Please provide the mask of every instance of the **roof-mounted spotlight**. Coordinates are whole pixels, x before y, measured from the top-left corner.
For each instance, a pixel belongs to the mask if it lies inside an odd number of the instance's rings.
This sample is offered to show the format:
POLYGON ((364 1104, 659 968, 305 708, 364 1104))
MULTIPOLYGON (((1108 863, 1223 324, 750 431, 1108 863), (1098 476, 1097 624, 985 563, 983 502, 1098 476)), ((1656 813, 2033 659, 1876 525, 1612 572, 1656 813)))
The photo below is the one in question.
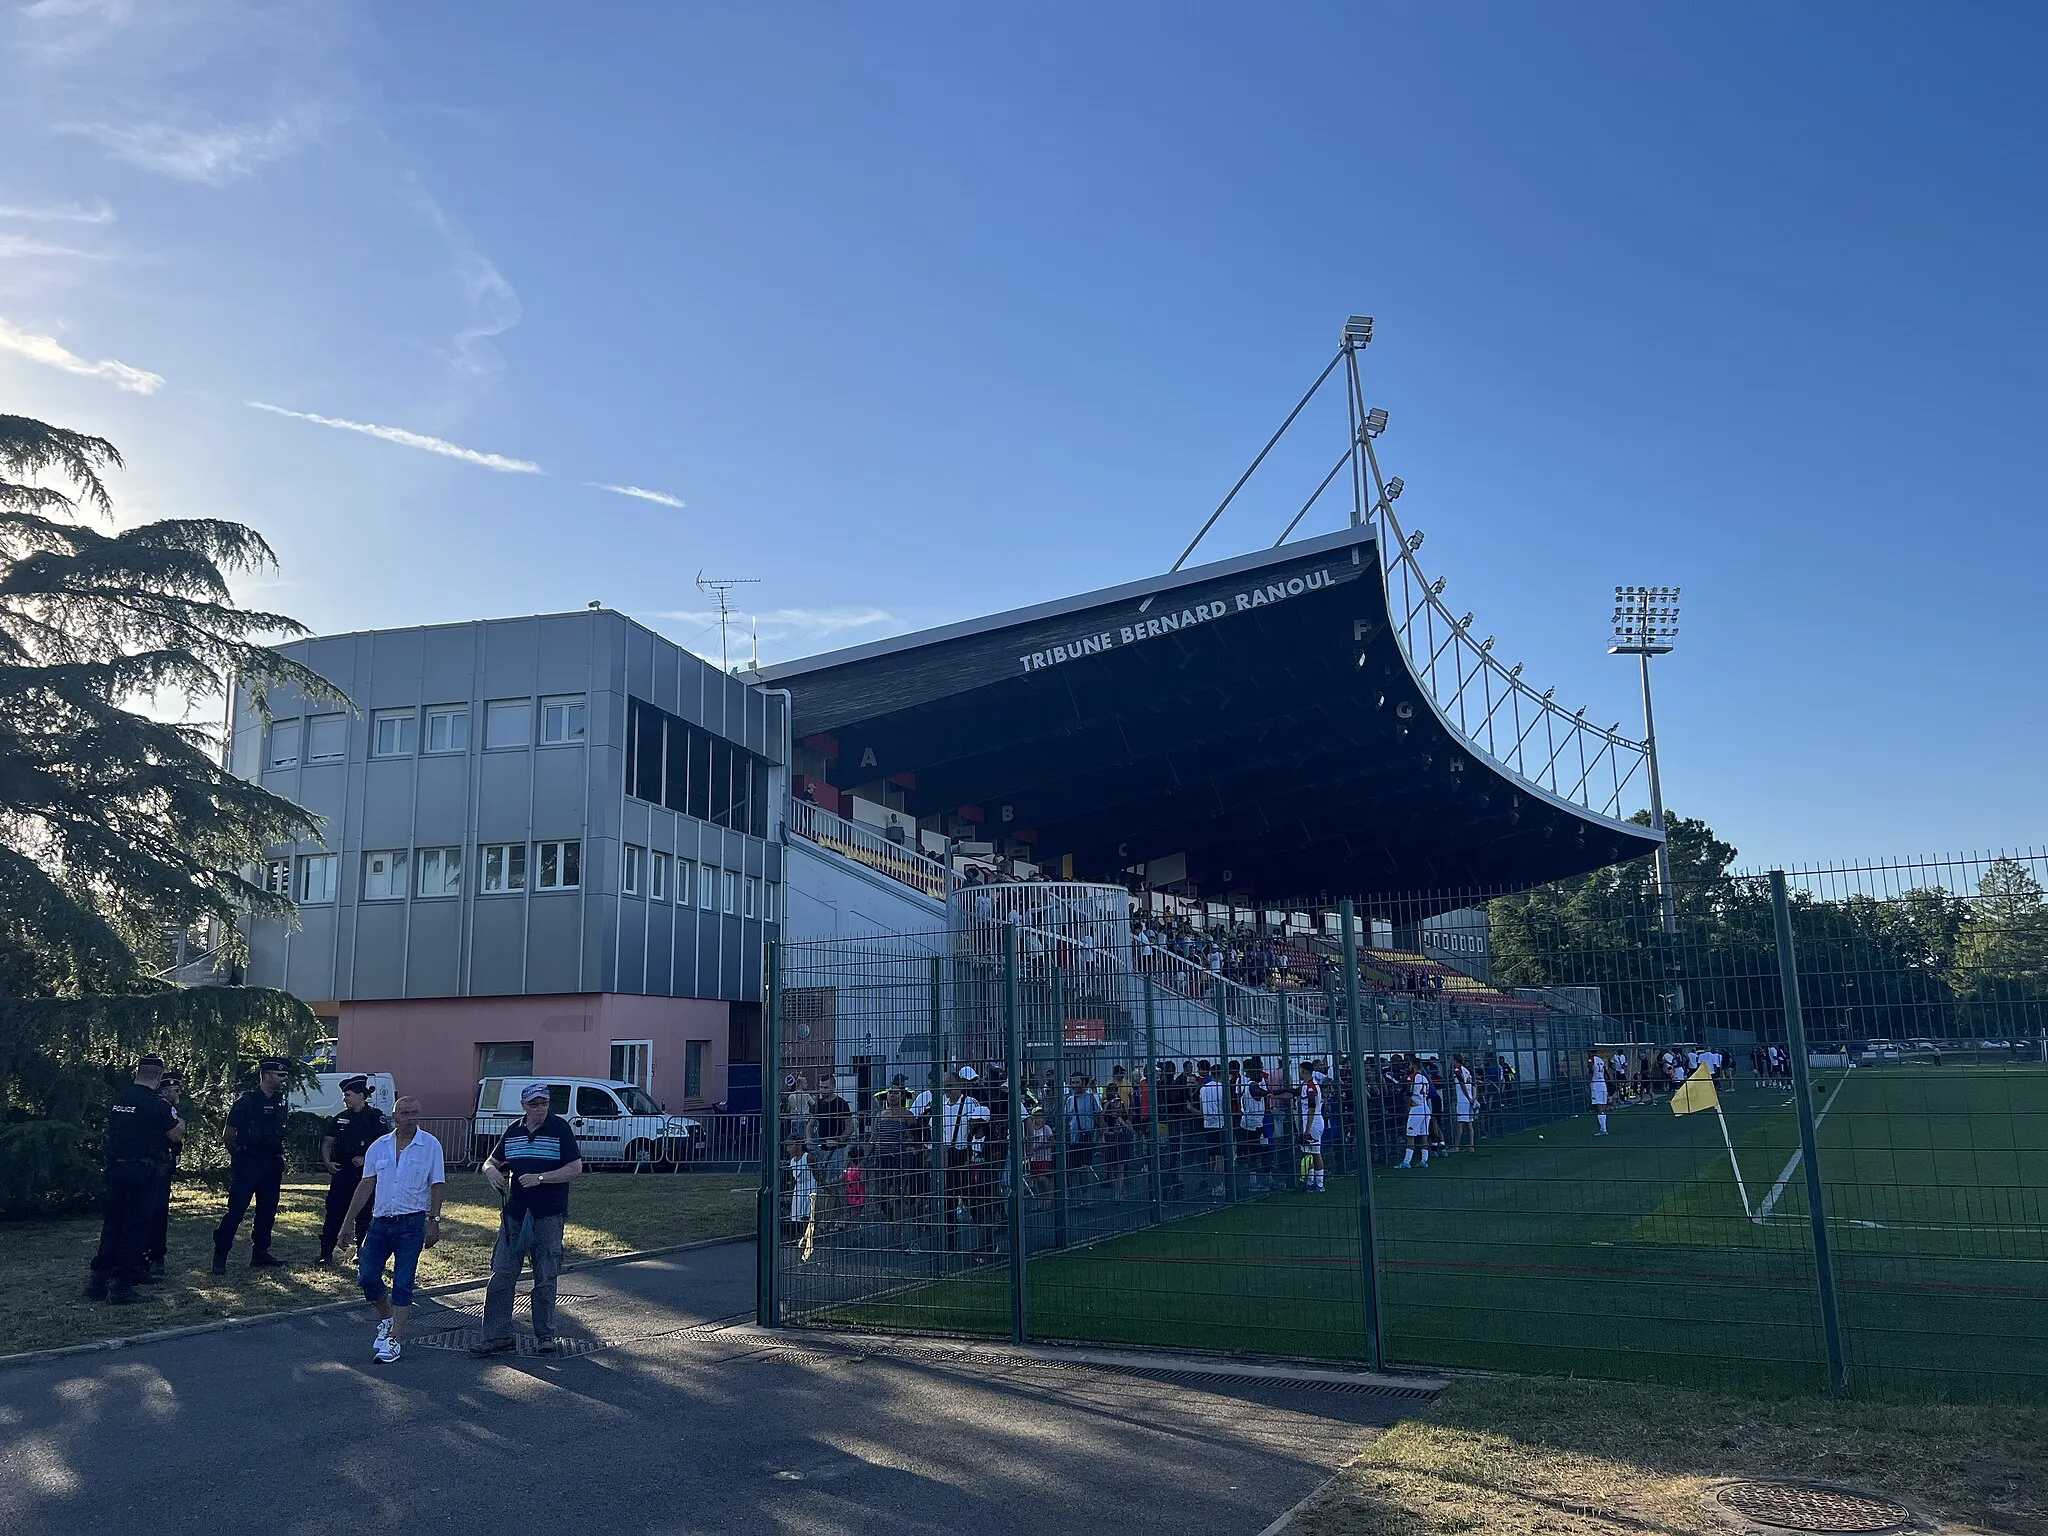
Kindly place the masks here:
POLYGON ((1440 596, 1446 588, 1448 578, 1441 576, 1431 585, 1429 590, 1432 595, 1440 596))
POLYGON ((1376 438, 1386 430, 1389 420, 1386 409, 1374 407, 1368 410, 1362 430, 1367 438, 1376 438))
POLYGON ((1406 549, 1411 553, 1417 550, 1422 546, 1424 539, 1424 530, 1417 529, 1411 533, 1406 542, 1406 549))
POLYGON ((1348 318, 1343 328, 1342 343, 1346 348, 1363 348, 1372 341, 1374 321, 1372 317, 1355 315, 1348 318))
POLYGON ((1397 475, 1387 481, 1385 493, 1388 500, 1398 500, 1405 488, 1403 479, 1397 475))

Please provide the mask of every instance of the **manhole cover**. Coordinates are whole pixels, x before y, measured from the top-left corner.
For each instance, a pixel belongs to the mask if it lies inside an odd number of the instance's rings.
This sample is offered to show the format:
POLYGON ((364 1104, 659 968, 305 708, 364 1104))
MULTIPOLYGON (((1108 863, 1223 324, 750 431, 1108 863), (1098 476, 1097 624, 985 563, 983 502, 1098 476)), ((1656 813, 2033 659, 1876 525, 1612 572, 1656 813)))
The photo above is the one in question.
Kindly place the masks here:
MULTIPOLYGON (((466 1351, 483 1338, 481 1328, 459 1328, 429 1334, 407 1341, 425 1348, 454 1351, 466 1351)), ((586 1355, 604 1347, 603 1342, 597 1339, 564 1335, 558 1336, 553 1354, 556 1358, 586 1355)), ((539 1355, 538 1340, 528 1334, 520 1334, 516 1339, 514 1354, 519 1357, 535 1357, 539 1355)))
POLYGON ((1894 1501, 1846 1490, 1779 1483, 1741 1482, 1722 1487, 1717 1494, 1718 1503, 1732 1512, 1759 1523, 1781 1529, 1833 1533, 1865 1533, 1888 1532, 1910 1527, 1914 1518, 1909 1510, 1894 1501))

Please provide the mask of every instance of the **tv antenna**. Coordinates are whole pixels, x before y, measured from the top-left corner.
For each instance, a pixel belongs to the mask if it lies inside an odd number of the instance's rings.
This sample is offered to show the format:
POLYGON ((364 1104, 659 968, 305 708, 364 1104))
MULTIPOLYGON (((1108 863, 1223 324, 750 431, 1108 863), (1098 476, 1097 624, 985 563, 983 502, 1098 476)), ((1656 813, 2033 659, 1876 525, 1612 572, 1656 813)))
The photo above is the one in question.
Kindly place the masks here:
POLYGON ((759 584, 759 578, 714 579, 705 577, 700 570, 696 578, 696 585, 702 591, 711 594, 716 602, 721 643, 721 670, 730 672, 728 648, 730 620, 732 616, 729 594, 732 589, 741 585, 759 584))

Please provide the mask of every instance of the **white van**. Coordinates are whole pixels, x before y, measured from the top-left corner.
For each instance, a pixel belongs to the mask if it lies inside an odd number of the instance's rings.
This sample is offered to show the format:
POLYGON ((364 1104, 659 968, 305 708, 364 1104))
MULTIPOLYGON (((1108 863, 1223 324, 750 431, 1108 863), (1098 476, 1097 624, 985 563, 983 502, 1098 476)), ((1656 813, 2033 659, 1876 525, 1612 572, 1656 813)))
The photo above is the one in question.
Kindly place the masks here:
POLYGON ((637 1085, 615 1080, 562 1077, 505 1077, 480 1080, 474 1128, 479 1157, 485 1156, 505 1129, 521 1117, 520 1093, 529 1083, 542 1082, 549 1088, 552 1110, 570 1123, 586 1161, 597 1163, 673 1163, 686 1160, 703 1149, 707 1134, 699 1121, 668 1113, 637 1085))
POLYGON ((316 1083, 288 1094, 288 1104, 292 1112, 307 1112, 327 1117, 339 1114, 345 1108, 340 1083, 355 1076, 367 1077, 370 1087, 370 1103, 390 1118, 395 1101, 395 1081, 390 1073, 351 1073, 331 1071, 318 1073, 316 1083))

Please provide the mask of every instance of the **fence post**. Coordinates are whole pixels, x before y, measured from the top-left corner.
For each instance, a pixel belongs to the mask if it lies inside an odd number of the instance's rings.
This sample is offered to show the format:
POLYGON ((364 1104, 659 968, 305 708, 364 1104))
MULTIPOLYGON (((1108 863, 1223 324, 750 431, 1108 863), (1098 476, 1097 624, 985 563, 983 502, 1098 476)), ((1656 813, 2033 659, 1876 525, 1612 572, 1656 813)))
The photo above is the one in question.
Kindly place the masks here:
POLYGON ((1384 1353, 1372 1183, 1372 1148, 1369 1099, 1362 1046, 1359 988, 1357 927, 1353 902, 1347 897, 1340 904, 1353 1107, 1354 1135, 1359 1152, 1356 1168, 1359 1236, 1366 1350, 1368 1369, 1379 1370, 1384 1366, 1384 1353))
POLYGON ((1219 1054, 1214 1066, 1223 1113, 1222 1143, 1224 1170, 1224 1199, 1228 1203, 1237 1201, 1239 1194, 1235 1148, 1237 1121, 1237 1105, 1233 1100, 1228 1073, 1229 1048, 1228 1029, 1228 994, 1223 980, 1219 976, 1213 983, 1218 1032, 1219 1054))
POLYGON ((1776 930, 1776 941, 1814 1250, 1816 1277, 1827 1355, 1830 1389, 1838 1392, 1846 1388, 1846 1371, 1837 1297, 1832 1268, 1812 1098, 1798 974, 1784 872, 1774 869, 1769 875, 1776 930))
POLYGON ((1161 1089, 1153 979, 1148 974, 1143 980, 1143 1001, 1146 1037, 1147 1065, 1147 1126, 1149 1213, 1151 1223, 1158 1226, 1163 1220, 1163 1179, 1159 1121, 1161 1089))
POLYGON ((938 956, 930 961, 929 1029, 931 1060, 929 1077, 930 1107, 929 1131, 931 1188, 934 1204, 934 1271, 943 1275, 951 1244, 951 1213, 948 1201, 947 1177, 948 1137, 945 1120, 944 1082, 946 1057, 938 956))
POLYGON ((1017 971, 1017 930, 1014 924, 1004 924, 1003 1011, 1005 1030, 1006 1073, 1009 1080, 1008 1170, 1010 1185, 1008 1200, 1011 1326, 1012 1343, 1023 1344, 1028 1337, 1027 1248, 1024 1220, 1024 1197, 1026 1154, 1023 1144, 1023 1099, 1028 1062, 1024 1051, 1017 971))
POLYGON ((779 1247, 780 1115, 781 1049, 781 944, 773 941, 767 947, 765 963, 765 1006, 763 1012, 763 1081, 760 1148, 760 1186, 757 1215, 757 1324, 763 1327, 779 1327, 779 1302, 776 1285, 779 1247))
MULTIPOLYGON (((1328 1081, 1332 1087, 1338 1082, 1338 1063, 1343 1057, 1339 1047, 1338 1000, 1334 976, 1325 980, 1325 1008, 1327 1049, 1328 1081)), ((1330 1171, 1341 1175, 1348 1167, 1345 1157, 1348 1134, 1340 1109, 1336 1114, 1326 1113, 1326 1165, 1330 1171)))
POLYGON ((1064 1248, 1069 1242, 1069 1184, 1068 1133, 1064 1063, 1065 1004, 1063 976, 1058 955, 1055 951, 1051 957, 1049 984, 1052 1007, 1052 1081, 1048 1087, 1054 1128, 1054 1247, 1064 1248))

